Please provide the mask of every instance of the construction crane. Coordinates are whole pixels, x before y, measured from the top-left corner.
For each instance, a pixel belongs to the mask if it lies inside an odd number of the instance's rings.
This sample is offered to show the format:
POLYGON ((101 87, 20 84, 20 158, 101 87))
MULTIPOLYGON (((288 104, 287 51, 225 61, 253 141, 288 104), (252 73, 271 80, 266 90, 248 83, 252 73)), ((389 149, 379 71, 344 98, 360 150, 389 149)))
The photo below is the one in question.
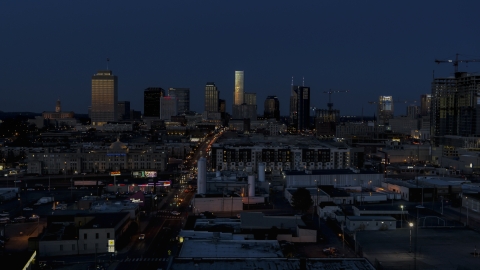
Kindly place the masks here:
POLYGON ((328 91, 324 91, 323 93, 329 94, 329 102, 327 104, 329 112, 330 111, 332 111, 333 105, 332 101, 331 100, 331 95, 334 93, 336 93, 349 92, 349 90, 330 90, 328 91))
POLYGON ((439 64, 442 63, 451 63, 453 64, 455 73, 459 72, 458 71, 458 64, 461 63, 478 62, 480 62, 480 59, 471 59, 459 60, 458 58, 459 54, 457 52, 455 59, 456 60, 441 60, 435 59, 435 63, 439 64))

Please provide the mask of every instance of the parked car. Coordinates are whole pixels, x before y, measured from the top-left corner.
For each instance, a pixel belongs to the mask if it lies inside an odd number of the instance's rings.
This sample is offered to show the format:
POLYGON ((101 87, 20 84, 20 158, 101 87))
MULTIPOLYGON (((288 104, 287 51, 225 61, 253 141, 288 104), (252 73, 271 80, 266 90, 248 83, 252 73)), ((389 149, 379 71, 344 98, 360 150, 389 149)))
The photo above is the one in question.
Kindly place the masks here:
POLYGON ((140 240, 144 240, 145 238, 145 234, 140 234, 139 237, 140 240))
POLYGON ((181 214, 180 212, 176 211, 172 211, 171 214, 177 216, 181 214))
POLYGON ((330 257, 333 256, 338 256, 339 252, 335 247, 329 247, 324 249, 323 248, 323 253, 328 256, 330 257))
POLYGON ((34 208, 26 207, 22 209, 25 211, 32 211, 33 209, 34 208))

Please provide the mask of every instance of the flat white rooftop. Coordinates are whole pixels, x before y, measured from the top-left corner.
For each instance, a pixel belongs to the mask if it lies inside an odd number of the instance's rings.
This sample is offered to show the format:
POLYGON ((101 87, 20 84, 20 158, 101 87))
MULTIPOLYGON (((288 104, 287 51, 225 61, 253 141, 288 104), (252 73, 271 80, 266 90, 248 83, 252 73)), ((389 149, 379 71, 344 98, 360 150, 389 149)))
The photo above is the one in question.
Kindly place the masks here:
POLYGON ((210 240, 187 240, 183 242, 183 244, 178 258, 282 258, 283 256, 280 246, 277 240, 265 240, 261 241, 253 240, 216 240, 218 241, 210 240))
MULTIPOLYGON (((263 258, 241 259, 225 259, 205 258, 201 260, 184 259, 178 258, 173 261, 172 269, 181 270, 189 270, 193 269, 198 270, 216 270, 257 269, 267 269, 284 270, 301 269, 299 259, 283 258, 263 258)), ((374 270, 375 268, 364 258, 345 258, 341 259, 335 258, 323 258, 321 259, 311 258, 305 260, 305 268, 311 270, 323 270, 327 269, 332 270, 374 270)))

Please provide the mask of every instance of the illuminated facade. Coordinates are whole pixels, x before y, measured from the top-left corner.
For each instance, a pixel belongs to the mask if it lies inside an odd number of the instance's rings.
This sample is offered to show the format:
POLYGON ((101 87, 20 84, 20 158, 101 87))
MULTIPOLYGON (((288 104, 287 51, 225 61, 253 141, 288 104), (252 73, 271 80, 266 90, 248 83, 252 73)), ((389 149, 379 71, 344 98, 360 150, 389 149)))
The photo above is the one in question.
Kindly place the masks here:
POLYGON ((235 71, 235 83, 234 96, 233 105, 240 105, 244 103, 244 71, 235 71))
POLYGON ((46 111, 42 113, 42 117, 45 119, 49 119, 53 120, 60 119, 69 119, 74 118, 75 115, 74 112, 62 112, 61 109, 61 104, 60 100, 57 100, 55 110, 55 112, 47 111, 46 111))
POLYGON ((117 76, 113 75, 112 71, 108 70, 103 70, 92 76, 92 95, 91 118, 92 124, 101 126, 102 125, 109 121, 116 121, 118 116, 117 110, 118 98, 118 81, 117 76))
POLYGON ((256 93, 244 93, 244 103, 246 103, 248 105, 253 105, 257 106, 256 93))
POLYGON ((394 118, 394 107, 393 100, 392 96, 381 96, 380 95, 377 109, 378 121, 379 124, 384 124, 388 123, 390 119, 394 118))
POLYGON ((219 92, 214 82, 207 82, 206 86, 205 87, 205 111, 208 112, 219 112, 219 92))

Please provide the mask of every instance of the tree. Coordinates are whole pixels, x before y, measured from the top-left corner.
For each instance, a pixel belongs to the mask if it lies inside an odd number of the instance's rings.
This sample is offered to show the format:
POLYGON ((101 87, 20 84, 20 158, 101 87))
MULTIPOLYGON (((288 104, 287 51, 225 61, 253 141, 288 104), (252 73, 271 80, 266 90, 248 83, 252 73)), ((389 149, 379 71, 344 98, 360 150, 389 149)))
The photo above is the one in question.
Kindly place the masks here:
POLYGON ((313 201, 311 198, 310 192, 305 188, 299 188, 293 193, 292 197, 291 202, 293 208, 297 210, 299 210, 303 213, 304 213, 313 205, 313 201))

